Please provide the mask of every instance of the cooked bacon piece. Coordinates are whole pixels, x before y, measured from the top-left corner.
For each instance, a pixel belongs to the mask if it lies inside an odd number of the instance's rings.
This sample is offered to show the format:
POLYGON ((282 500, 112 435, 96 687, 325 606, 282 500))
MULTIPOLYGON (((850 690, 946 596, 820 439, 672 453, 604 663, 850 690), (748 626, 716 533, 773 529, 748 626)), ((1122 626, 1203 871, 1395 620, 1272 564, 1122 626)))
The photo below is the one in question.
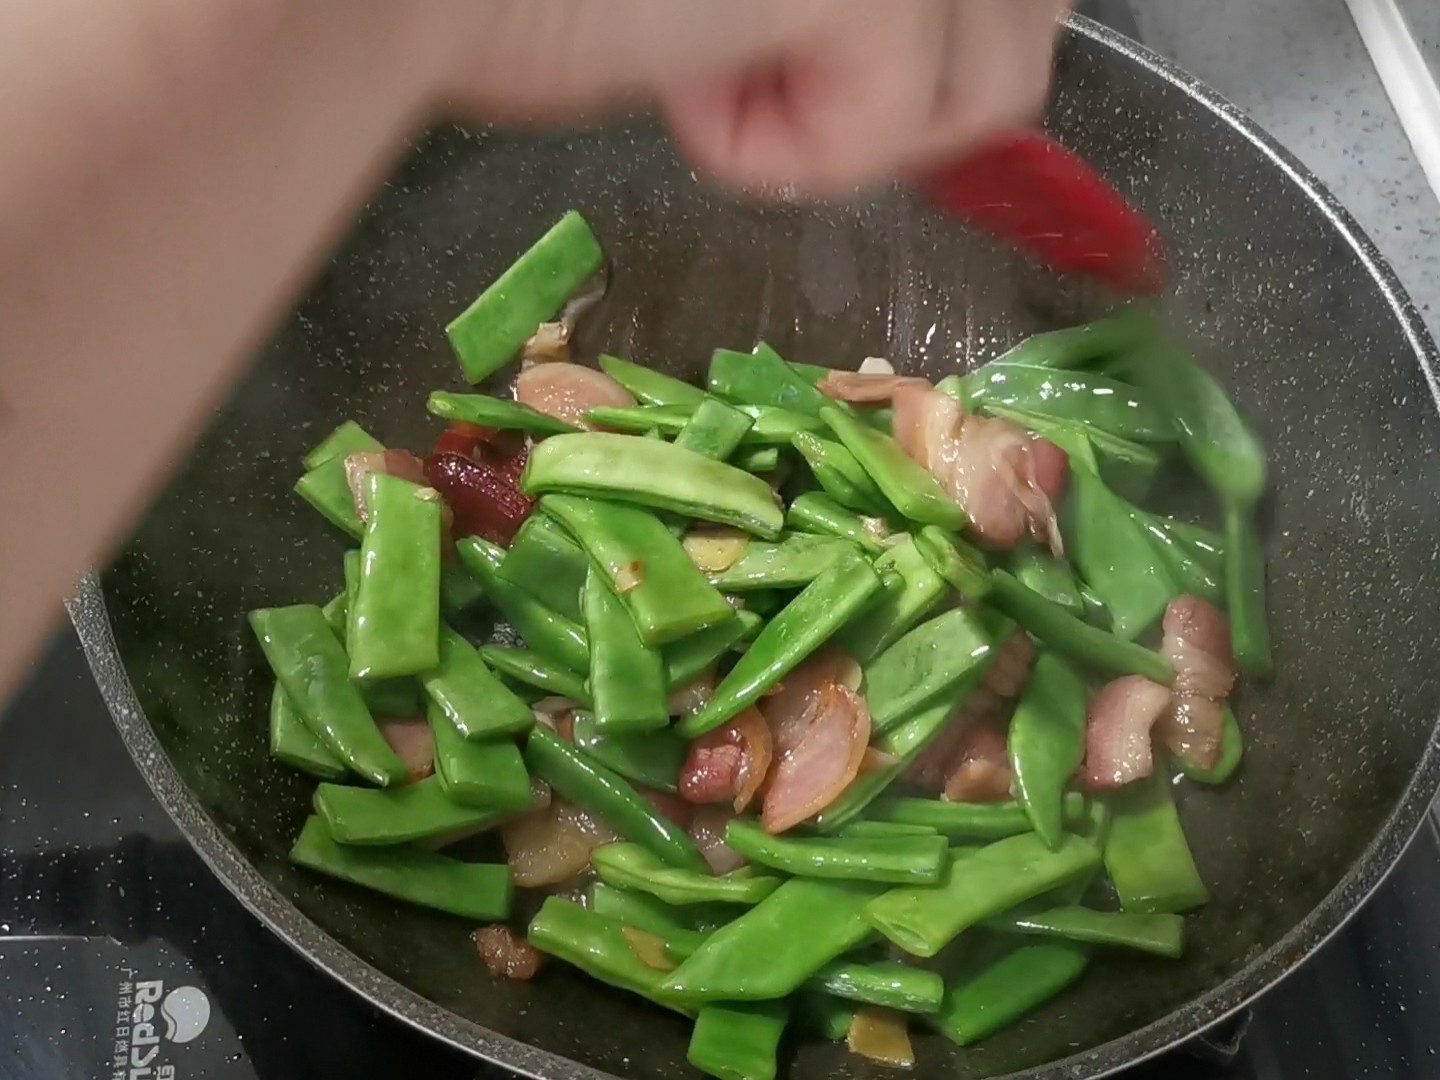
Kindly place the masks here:
POLYGON ((1170 707, 1156 726, 1155 733, 1168 750, 1204 769, 1214 768, 1222 747, 1224 722, 1223 703, 1233 687, 1236 677, 1227 618, 1205 599, 1185 593, 1171 601, 1162 620, 1162 651, 1170 660, 1176 672, 1170 707))
POLYGON ((479 928, 470 935, 482 960, 492 975, 519 980, 527 980, 533 978, 543 966, 544 955, 504 925, 496 924, 479 928))
POLYGON ((672 793, 636 784, 636 790, 643 797, 662 815, 684 828, 690 824, 694 810, 693 804, 672 793))
POLYGON ((959 402, 939 390, 906 386, 895 393, 894 435, 908 455, 927 468, 963 509, 976 536, 996 547, 1011 548, 1028 532, 1060 554, 1060 541, 1052 503, 1063 485, 1068 459, 1060 448, 1006 420, 965 414, 959 402))
POLYGON ((777 758, 794 749, 806 732, 821 698, 828 688, 847 679, 848 672, 854 665, 854 661, 837 647, 825 647, 813 654, 786 676, 774 691, 762 699, 760 708, 771 731, 773 755, 777 758))
POLYGON ((762 805, 761 822, 768 833, 780 833, 820 812, 837 798, 857 775, 871 736, 871 718, 864 700, 847 686, 836 683, 823 692, 814 709, 811 722, 793 748, 778 757, 769 776, 762 805))
POLYGON ((1019 694, 1028 676, 1033 656, 1033 645, 1025 633, 1017 630, 1000 647, 977 688, 963 702, 945 728, 917 758, 906 774, 906 778, 929 791, 942 792, 952 772, 961 762, 966 746, 966 732, 972 725, 987 723, 1002 725, 1014 700, 1019 694))
POLYGON ((1086 754, 1081 770, 1081 782, 1092 791, 1116 788, 1150 775, 1153 770, 1151 729, 1170 703, 1170 689, 1137 675, 1127 675, 1106 684, 1090 702, 1087 713, 1086 754))
POLYGON ((945 800, 960 802, 989 802, 1010 798, 1012 773, 1008 760, 1006 735, 999 723, 988 719, 971 723, 963 730, 958 746, 953 754, 943 793, 945 800))
POLYGON ((601 371, 568 362, 556 362, 535 365, 522 371, 516 382, 515 393, 516 400, 539 411, 582 428, 590 428, 583 415, 590 409, 605 406, 635 406, 636 400, 624 387, 601 371))
POLYGON ((679 775, 679 789, 682 796, 691 803, 705 804, 729 801, 737 813, 744 810, 759 790, 767 775, 772 759, 771 730, 758 710, 751 706, 722 726, 695 739, 679 775))
POLYGON ((424 477, 432 487, 440 492, 453 516, 453 532, 456 537, 479 535, 501 545, 508 545, 534 506, 534 502, 518 491, 518 478, 524 467, 525 455, 523 451, 507 459, 489 454, 485 459, 448 452, 433 454, 424 461, 424 477))
POLYGON ((891 401, 898 389, 905 386, 916 386, 929 389, 930 384, 922 378, 902 376, 891 373, 873 373, 833 370, 816 384, 816 388, 830 398, 856 404, 879 404, 891 401))
POLYGON ((416 781, 431 775, 434 770, 434 746, 432 729, 424 718, 384 719, 378 724, 382 735, 405 766, 410 780, 416 781))

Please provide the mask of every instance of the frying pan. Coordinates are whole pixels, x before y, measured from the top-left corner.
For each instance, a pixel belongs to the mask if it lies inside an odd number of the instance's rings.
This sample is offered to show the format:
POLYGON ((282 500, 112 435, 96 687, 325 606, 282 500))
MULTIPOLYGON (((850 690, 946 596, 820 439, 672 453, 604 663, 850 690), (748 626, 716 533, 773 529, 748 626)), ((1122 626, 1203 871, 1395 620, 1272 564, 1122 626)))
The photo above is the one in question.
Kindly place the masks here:
MULTIPOLYGON (((436 434, 421 405, 428 389, 458 382, 441 326, 566 207, 582 209, 606 243, 616 269, 613 290, 582 341, 694 378, 714 347, 767 339, 792 359, 852 366, 869 353, 933 378, 986 360, 1024 335, 1099 314, 1106 298, 1054 277, 936 216, 902 190, 850 206, 739 203, 700 184, 652 125, 633 125, 536 139, 448 129, 427 136, 373 202, 110 569, 85 585, 71 609, 119 728, 156 794, 225 885, 303 955, 396 1016, 478 1054, 530 1075, 672 1077, 684 1073, 685 1022, 555 965, 531 984, 491 980, 466 940, 471 926, 291 869, 284 855, 306 812, 310 784, 266 757, 267 672, 243 624, 247 608, 304 599, 321 603, 339 587, 340 539, 290 491, 302 453, 342 418, 352 415, 392 445, 426 446, 436 434)), ((1077 18, 1063 39, 1049 129, 1092 160, 1168 232, 1175 286, 1160 314, 1193 340, 1270 445, 1275 490, 1266 508, 1277 676, 1241 692, 1250 749, 1239 780, 1220 792, 1181 787, 1182 812, 1213 901, 1192 919, 1182 962, 1110 956, 1043 1011, 967 1051, 923 1038, 921 1067, 957 1077, 1094 1077, 1156 1052, 1224 1017, 1301 962, 1364 900, 1399 855, 1436 791, 1440 669, 1431 658, 1440 630, 1440 421, 1436 414, 1435 345, 1375 248, 1306 171, 1215 95, 1135 44, 1077 18)), ((837 1046, 804 1045, 789 1069, 793 1080, 870 1074, 837 1046)))

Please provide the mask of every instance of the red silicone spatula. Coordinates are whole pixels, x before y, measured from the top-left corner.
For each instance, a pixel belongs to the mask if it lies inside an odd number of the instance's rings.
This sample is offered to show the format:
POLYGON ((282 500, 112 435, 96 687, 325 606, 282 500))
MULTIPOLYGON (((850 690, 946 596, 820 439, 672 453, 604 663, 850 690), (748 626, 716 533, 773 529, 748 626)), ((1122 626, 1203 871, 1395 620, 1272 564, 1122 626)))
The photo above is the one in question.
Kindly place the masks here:
POLYGON ((1087 162, 1051 138, 1037 131, 1017 131, 995 138, 974 153, 927 176, 920 185, 933 202, 975 226, 989 232, 1062 272, 1091 275, 1131 293, 1156 293, 1164 286, 1165 270, 1158 230, 1087 162))

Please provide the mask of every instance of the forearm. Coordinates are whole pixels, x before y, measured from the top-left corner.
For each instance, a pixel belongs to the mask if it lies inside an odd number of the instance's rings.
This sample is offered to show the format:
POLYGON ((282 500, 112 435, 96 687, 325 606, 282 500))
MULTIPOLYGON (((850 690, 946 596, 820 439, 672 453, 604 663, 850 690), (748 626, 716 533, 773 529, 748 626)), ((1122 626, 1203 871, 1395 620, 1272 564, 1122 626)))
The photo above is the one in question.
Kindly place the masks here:
POLYGON ((8 567, 0 635, 0 692, 7 688, 79 567, 96 560, 119 535, 222 392, 230 374, 290 298, 423 111, 443 41, 420 4, 368 0, 67 0, 0 0, 0 271, 0 457, 9 464, 0 491, 0 564, 8 567))

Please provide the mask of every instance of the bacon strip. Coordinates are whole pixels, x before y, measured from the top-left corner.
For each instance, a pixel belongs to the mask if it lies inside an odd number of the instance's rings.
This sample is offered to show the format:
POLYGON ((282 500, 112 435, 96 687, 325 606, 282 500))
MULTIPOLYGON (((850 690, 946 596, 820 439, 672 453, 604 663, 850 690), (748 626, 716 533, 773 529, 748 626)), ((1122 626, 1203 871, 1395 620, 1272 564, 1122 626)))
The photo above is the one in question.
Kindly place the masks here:
POLYGON ((1154 767, 1150 731, 1170 703, 1170 689, 1137 675, 1127 675, 1106 684, 1090 702, 1087 716, 1086 755, 1081 772, 1082 783, 1091 790, 1113 789, 1150 775, 1154 767))
POLYGON ((1162 650, 1170 660, 1176 672, 1170 707, 1156 726, 1156 735, 1167 749, 1203 769, 1214 768, 1222 749, 1224 722, 1223 707, 1237 676, 1231 651, 1228 619, 1205 599, 1185 593, 1171 601, 1162 620, 1162 650))
POLYGON ((1069 460, 1063 451, 1052 443, 1034 437, 1007 420, 965 414, 959 402, 943 392, 926 387, 905 386, 895 392, 894 435, 908 455, 927 468, 963 509, 974 534, 997 548, 1012 548, 1027 532, 1059 554, 1062 550, 1052 502, 1062 488, 1069 460))

